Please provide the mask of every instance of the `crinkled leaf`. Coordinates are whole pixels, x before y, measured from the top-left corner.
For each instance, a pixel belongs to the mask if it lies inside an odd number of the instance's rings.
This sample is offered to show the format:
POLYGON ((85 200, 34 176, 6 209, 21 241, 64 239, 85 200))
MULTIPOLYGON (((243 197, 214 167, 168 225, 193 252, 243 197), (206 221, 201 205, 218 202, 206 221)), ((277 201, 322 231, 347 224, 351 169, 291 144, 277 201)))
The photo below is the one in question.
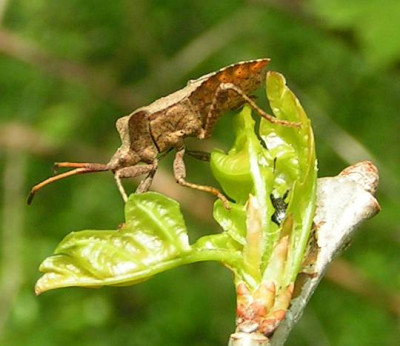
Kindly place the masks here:
POLYGON ((177 202, 157 193, 132 194, 125 207, 126 221, 119 230, 101 231, 83 231, 70 233, 58 246, 55 251, 55 255, 46 259, 39 268, 44 274, 37 283, 36 288, 37 293, 60 287, 78 286, 126 285, 145 280, 157 273, 176 266, 181 263, 183 255, 191 250, 188 240, 186 227, 177 202))
MULTIPOLYGON (((230 151, 226 154, 220 151, 214 151, 211 155, 211 168, 214 175, 227 195, 236 201, 237 205, 241 206, 244 211, 250 194, 256 195, 262 218, 262 225, 264 232, 262 236, 263 239, 254 251, 259 251, 258 247, 261 243, 261 253, 271 254, 274 242, 271 235, 276 233, 277 226, 271 222, 271 217, 274 211, 271 201, 269 197, 272 191, 273 181, 273 158, 265 147, 262 146, 260 139, 256 134, 254 130, 255 122, 251 115, 251 111, 249 107, 245 107, 240 114, 238 114, 234 120, 234 126, 236 135, 236 139, 234 144, 230 151)), ((247 210, 241 219, 241 224, 242 230, 238 232, 238 227, 229 227, 238 225, 236 224, 231 225, 232 221, 230 213, 219 211, 219 204, 215 204, 214 216, 220 216, 216 219, 220 224, 222 228, 230 234, 233 238, 237 239, 241 238, 240 243, 246 247, 245 254, 252 254, 254 250, 248 249, 249 243, 246 239, 246 228, 247 210)), ((243 263, 251 263, 245 257, 243 263)), ((266 259, 262 265, 266 265, 267 261, 266 259)), ((260 273, 253 272, 258 277, 260 273)), ((259 267, 259 272, 263 269, 259 267)))
MULTIPOLYGON (((235 121, 236 140, 231 150, 226 155, 220 151, 214 151, 211 156, 211 169, 226 194, 240 205, 246 205, 250 194, 256 195, 258 207, 262 220, 262 236, 258 238, 261 243, 261 252, 259 243, 252 245, 247 233, 237 227, 238 223, 233 222, 229 213, 220 211, 218 204, 215 205, 214 215, 225 231, 244 246, 244 256, 252 256, 248 259, 244 258, 243 262, 248 264, 243 270, 253 271, 253 278, 257 280, 258 275, 251 263, 260 266, 259 270, 266 273, 273 251, 279 240, 284 234, 290 234, 290 249, 284 273, 279 273, 279 281, 286 284, 293 281, 297 274, 310 231, 315 205, 316 165, 313 137, 310 122, 294 94, 287 88, 283 76, 270 71, 267 76, 267 96, 274 114, 279 119, 301 123, 301 129, 282 126, 262 119, 260 125, 260 136, 266 145, 261 145, 259 137, 254 133, 254 121, 251 117, 249 108, 245 108, 237 117, 235 121), (287 205, 286 218, 279 226, 271 221, 274 208, 271 202, 272 195, 275 199, 280 199, 287 205), (262 257, 261 261, 253 255, 256 251, 262 257)), ((243 214, 240 225, 246 228, 243 214)))
MULTIPOLYGON (((238 241, 230 236, 228 232, 202 237, 193 246, 189 245, 185 224, 177 202, 157 193, 132 194, 125 206, 126 221, 120 229, 105 231, 93 230, 74 232, 68 235, 57 247, 54 255, 48 258, 41 264, 40 269, 44 274, 38 281, 36 285, 36 294, 52 289, 73 286, 96 287, 107 285, 128 285, 135 284, 148 279, 158 273, 188 263, 213 260, 222 262, 233 269, 239 266, 241 259, 240 253, 241 247, 238 241)), ((238 223, 240 223, 240 210, 238 210, 238 223)))
POLYGON ((227 210, 220 201, 216 201, 214 208, 214 218, 221 226, 226 233, 241 246, 245 246, 246 228, 246 209, 244 206, 236 204, 231 203, 231 209, 227 210))
POLYGON ((290 223, 291 230, 283 230, 284 233, 290 232, 290 242, 285 276, 287 284, 294 281, 300 266, 308 239, 315 210, 317 169, 314 140, 311 124, 297 98, 287 86, 284 78, 281 74, 274 72, 268 72, 267 94, 272 110, 277 118, 299 122, 303 125, 296 132, 288 128, 269 123, 263 120, 260 127, 260 134, 271 152, 276 152, 274 188, 281 197, 285 189, 289 189, 288 204, 286 212, 292 219, 290 223))
POLYGON ((238 203, 244 205, 248 199, 249 193, 251 192, 255 193, 254 184, 254 180, 252 176, 252 167, 255 161, 259 169, 262 170, 262 176, 266 181, 271 175, 271 167, 272 158, 264 147, 260 143, 259 139, 254 131, 255 122, 251 115, 251 111, 249 107, 245 107, 234 119, 234 127, 236 136, 234 145, 227 154, 217 149, 211 153, 211 159, 210 164, 213 174, 220 184, 226 194, 238 203))

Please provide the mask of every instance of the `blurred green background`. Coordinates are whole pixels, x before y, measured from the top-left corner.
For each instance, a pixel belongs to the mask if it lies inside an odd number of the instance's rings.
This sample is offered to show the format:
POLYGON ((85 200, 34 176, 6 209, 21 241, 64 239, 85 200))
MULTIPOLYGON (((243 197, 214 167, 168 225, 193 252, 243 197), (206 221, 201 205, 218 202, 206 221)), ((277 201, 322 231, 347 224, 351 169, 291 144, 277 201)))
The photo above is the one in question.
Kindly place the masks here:
MULTIPOLYGON (((51 174, 52 163, 56 161, 107 162, 121 142, 113 124, 118 117, 184 86, 188 80, 238 61, 264 57, 272 58, 270 68, 283 73, 314 123, 319 161, 319 176, 335 175, 348 165, 368 158, 380 168, 381 180, 378 196, 382 209, 378 216, 362 226, 352 245, 333 266, 315 294, 302 319, 289 338, 287 345, 397 345, 400 339, 400 231, 398 223, 400 187, 399 143, 400 123, 400 2, 396 0, 274 0, 221 0, 217 1, 149 0, 0 0, 0 127, 1 221, 0 345, 224 345, 234 328, 235 302, 230 272, 216 263, 202 263, 167 272, 137 286, 94 290, 78 288, 56 290, 35 298, 32 288, 39 276, 38 266, 68 232, 84 229, 114 229, 123 219, 123 203, 110 173, 104 173, 67 179, 40 191, 31 207, 26 206, 25 199, 31 187, 51 174)), ((171 167, 173 154, 168 156, 156 176, 153 188, 175 198, 181 203, 192 241, 202 235, 220 231, 210 216, 213 200, 208 195, 175 185, 171 167)), ((212 139, 207 141, 188 140, 188 147, 196 149, 228 148, 232 140, 231 119, 227 114, 217 125, 212 139)), ((214 184, 207 165, 187 158, 189 181, 214 184)), ((127 190, 133 191, 136 183, 126 182, 127 190)))

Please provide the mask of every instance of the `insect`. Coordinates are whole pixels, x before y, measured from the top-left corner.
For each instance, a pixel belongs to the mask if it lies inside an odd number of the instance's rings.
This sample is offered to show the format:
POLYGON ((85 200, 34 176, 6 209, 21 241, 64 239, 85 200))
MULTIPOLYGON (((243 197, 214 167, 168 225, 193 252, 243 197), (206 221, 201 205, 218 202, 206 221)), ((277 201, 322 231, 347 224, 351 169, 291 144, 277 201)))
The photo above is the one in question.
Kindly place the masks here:
POLYGON ((260 86, 265 77, 265 69, 270 60, 265 58, 236 63, 188 82, 185 87, 165 97, 160 98, 149 105, 139 108, 130 114, 117 120, 116 127, 121 138, 122 144, 107 164, 62 162, 55 163, 55 167, 73 169, 49 178, 33 187, 28 197, 28 205, 32 202, 35 193, 43 187, 55 181, 74 175, 105 171, 111 171, 124 201, 128 198, 121 181, 124 178, 132 178, 141 175, 145 176, 138 186, 136 192, 141 193, 147 191, 150 187, 160 159, 173 148, 176 152, 173 167, 174 175, 178 184, 210 193, 221 199, 225 207, 229 209, 228 200, 219 190, 213 187, 195 184, 186 181, 186 170, 184 162, 185 151, 195 157, 203 160, 207 159, 207 155, 197 152, 186 151, 184 143, 184 137, 209 138, 215 123, 221 115, 228 111, 240 107, 246 102, 261 116, 271 122, 291 127, 299 127, 299 124, 275 118, 261 110, 249 95, 260 86))
POLYGON ((287 192, 281 197, 277 197, 273 194, 270 195, 271 202, 275 210, 274 214, 272 215, 271 220, 279 226, 282 223, 286 216, 286 210, 289 204, 285 202, 286 197, 287 198, 289 191, 285 191, 287 192))

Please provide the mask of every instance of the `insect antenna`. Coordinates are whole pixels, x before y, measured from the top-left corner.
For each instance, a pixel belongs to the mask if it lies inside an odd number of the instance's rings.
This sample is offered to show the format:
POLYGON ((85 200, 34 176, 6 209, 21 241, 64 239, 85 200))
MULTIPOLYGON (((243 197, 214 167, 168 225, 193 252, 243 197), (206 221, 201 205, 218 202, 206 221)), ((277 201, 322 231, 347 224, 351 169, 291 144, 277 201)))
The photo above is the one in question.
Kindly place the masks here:
POLYGON ((30 192, 27 199, 27 204, 30 205, 34 197, 38 190, 39 190, 45 186, 54 182, 65 178, 73 175, 91 173, 97 172, 108 171, 109 170, 109 166, 105 164, 91 163, 80 163, 63 162, 59 163, 55 163, 55 168, 61 168, 59 167, 68 168, 75 168, 71 170, 63 173, 58 174, 43 181, 34 186, 33 187, 30 192))

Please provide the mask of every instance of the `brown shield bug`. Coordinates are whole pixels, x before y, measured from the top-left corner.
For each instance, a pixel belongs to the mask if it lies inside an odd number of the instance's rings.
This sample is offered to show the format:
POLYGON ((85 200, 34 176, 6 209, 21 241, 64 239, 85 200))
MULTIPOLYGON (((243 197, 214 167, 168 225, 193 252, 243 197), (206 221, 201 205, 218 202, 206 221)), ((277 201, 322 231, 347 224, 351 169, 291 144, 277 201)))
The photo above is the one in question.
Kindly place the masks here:
MULTIPOLYGON (((271 122, 291 127, 299 127, 299 124, 277 119, 259 108, 249 95, 260 86, 265 77, 265 69, 270 60, 265 58, 236 63, 191 81, 183 88, 146 106, 140 108, 128 115, 118 119, 115 125, 121 138, 122 144, 107 164, 91 163, 79 163, 65 162, 55 163, 55 167, 73 168, 72 170, 53 176, 34 186, 28 197, 28 204, 30 204, 36 192, 47 184, 73 175, 104 171, 111 171, 114 175, 118 187, 123 199, 127 201, 127 195, 121 183, 121 178, 131 178, 142 175, 146 175, 135 191, 139 193, 147 191, 150 187, 153 177, 157 169, 160 158, 172 149, 177 150, 173 166, 175 178, 178 184, 211 193, 222 200, 225 207, 229 208, 227 199, 219 190, 213 187, 194 184, 186 181, 186 171, 183 158, 185 153, 184 138, 189 136, 204 139, 210 136, 215 123, 221 115, 228 111, 247 103, 261 116, 271 122)), ((207 155, 190 151, 186 152, 200 159, 207 159, 207 155)))

